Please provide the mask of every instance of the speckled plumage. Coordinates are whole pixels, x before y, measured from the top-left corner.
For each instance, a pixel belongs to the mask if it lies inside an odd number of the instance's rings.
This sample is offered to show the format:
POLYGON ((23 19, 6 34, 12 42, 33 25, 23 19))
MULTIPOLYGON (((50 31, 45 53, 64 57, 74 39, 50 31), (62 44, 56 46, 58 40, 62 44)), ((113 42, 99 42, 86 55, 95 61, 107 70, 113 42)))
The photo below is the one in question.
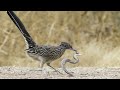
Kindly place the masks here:
POLYGON ((64 42, 61 42, 61 44, 57 46, 50 46, 42 45, 38 45, 34 42, 32 38, 29 34, 20 20, 15 14, 13 11, 7 11, 7 13, 11 19, 18 28, 22 34, 26 42, 28 50, 27 48, 26 50, 27 54, 31 57, 36 60, 41 61, 41 69, 45 63, 52 68, 57 71, 56 69, 55 69, 51 66, 50 65, 51 62, 61 57, 64 53, 66 49, 70 49, 73 50, 72 46, 68 43, 64 42))

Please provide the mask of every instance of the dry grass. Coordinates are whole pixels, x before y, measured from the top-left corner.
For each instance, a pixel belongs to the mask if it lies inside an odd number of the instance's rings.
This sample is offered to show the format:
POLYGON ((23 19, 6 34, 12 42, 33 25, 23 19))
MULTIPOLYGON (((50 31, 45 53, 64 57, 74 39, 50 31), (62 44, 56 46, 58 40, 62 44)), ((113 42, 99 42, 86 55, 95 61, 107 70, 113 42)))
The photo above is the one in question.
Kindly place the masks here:
MULTIPOLYGON (((94 67, 119 67, 120 65, 120 29, 120 12, 106 11, 76 11, 64 11, 60 12, 56 11, 16 11, 15 13, 18 15, 35 41, 40 44, 59 45, 61 41, 66 41, 72 44, 74 48, 78 49, 78 51, 83 55, 79 58, 81 59, 80 63, 79 63, 75 65, 68 65, 71 66, 94 67)), ((40 62, 30 60, 26 55, 24 51, 25 47, 25 43, 23 38, 21 34, 13 23, 7 15, 5 11, 1 11, 0 14, 0 62, 0 66, 28 66, 37 67, 39 63, 40 62)), ((72 55, 70 55, 74 53, 70 51, 66 51, 66 53, 58 60, 54 62, 53 63, 54 66, 59 67, 60 60, 66 57, 72 59, 72 55)))

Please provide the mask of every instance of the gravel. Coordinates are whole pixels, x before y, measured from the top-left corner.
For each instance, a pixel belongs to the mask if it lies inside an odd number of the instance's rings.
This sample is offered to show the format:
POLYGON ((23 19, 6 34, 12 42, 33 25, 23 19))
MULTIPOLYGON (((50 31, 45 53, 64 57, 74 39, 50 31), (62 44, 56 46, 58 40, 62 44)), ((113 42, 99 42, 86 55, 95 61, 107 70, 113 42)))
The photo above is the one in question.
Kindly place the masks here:
POLYGON ((83 67, 69 68, 68 71, 73 72, 73 77, 72 77, 67 74, 60 68, 56 69, 63 73, 64 74, 60 74, 54 71, 48 67, 44 67, 42 72, 41 70, 37 68, 27 67, 0 67, 0 79, 120 79, 120 68, 101 68, 87 67, 83 67))

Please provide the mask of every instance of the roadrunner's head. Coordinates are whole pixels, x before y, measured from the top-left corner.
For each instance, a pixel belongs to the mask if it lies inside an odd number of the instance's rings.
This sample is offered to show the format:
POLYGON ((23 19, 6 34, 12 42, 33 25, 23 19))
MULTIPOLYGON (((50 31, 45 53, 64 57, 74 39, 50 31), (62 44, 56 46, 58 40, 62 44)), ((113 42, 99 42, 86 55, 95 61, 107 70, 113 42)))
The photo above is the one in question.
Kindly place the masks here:
POLYGON ((76 51, 76 50, 72 48, 72 47, 69 43, 65 42, 61 42, 60 46, 64 47, 65 49, 69 49, 75 51, 76 51))

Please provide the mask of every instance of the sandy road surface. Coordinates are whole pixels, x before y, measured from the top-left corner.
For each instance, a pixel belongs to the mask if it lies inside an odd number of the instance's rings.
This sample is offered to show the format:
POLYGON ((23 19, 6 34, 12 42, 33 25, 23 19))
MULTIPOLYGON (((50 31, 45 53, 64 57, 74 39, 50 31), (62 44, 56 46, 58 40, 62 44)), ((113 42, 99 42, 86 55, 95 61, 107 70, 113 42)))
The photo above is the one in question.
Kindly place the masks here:
POLYGON ((73 73, 74 77, 69 77, 61 68, 57 69, 64 74, 63 75, 59 74, 60 73, 55 72, 49 68, 48 67, 44 67, 44 70, 42 71, 40 71, 36 68, 18 67, 0 67, 0 79, 120 79, 120 68, 88 68, 84 67, 86 68, 79 67, 67 69, 70 71, 75 72, 73 73))

